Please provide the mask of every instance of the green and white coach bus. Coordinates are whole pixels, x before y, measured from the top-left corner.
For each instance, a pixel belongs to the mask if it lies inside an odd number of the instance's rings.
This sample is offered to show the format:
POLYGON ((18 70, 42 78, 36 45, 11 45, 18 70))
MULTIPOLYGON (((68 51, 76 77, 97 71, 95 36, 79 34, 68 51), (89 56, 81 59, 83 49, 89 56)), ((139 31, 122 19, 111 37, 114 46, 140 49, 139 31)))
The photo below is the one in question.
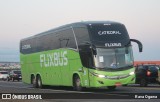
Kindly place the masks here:
POLYGON ((73 86, 74 89, 79 91, 84 88, 95 87, 95 88, 102 87, 108 87, 108 89, 114 89, 120 85, 126 85, 130 83, 135 83, 135 75, 134 70, 133 62, 134 64, 131 41, 138 43, 139 51, 142 52, 142 45, 140 41, 134 39, 130 39, 127 31, 124 25, 120 23, 116 22, 108 21, 88 21, 86 22, 80 22, 69 24, 38 34, 21 40, 20 43, 20 58, 21 64, 22 78, 23 82, 31 84, 37 88, 42 88, 43 85, 66 86, 73 86))

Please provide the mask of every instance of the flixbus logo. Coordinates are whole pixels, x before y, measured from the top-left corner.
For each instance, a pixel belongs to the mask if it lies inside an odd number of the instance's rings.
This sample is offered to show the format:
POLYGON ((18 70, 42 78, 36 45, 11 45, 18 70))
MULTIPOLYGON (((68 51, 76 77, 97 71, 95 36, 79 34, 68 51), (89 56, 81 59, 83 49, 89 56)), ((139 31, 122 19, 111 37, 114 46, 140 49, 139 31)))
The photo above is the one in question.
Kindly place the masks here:
POLYGON ((67 52, 68 51, 60 51, 62 52, 57 52, 45 54, 40 54, 40 66, 43 67, 60 66, 64 66, 68 65, 68 60, 66 56, 67 52))
POLYGON ((120 43, 105 43, 105 46, 108 47, 121 47, 123 45, 120 43))

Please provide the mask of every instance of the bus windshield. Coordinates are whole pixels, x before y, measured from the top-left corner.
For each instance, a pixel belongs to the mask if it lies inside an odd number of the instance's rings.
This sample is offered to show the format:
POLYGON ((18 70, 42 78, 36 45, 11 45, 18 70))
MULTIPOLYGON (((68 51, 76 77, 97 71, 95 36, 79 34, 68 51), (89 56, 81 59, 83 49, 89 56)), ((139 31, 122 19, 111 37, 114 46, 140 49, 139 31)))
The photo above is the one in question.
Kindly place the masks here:
POLYGON ((119 48, 106 49, 104 48, 97 48, 97 55, 94 55, 94 64, 96 68, 101 69, 114 69, 129 68, 131 66, 133 66, 133 58, 132 47, 130 46, 131 47, 119 48))

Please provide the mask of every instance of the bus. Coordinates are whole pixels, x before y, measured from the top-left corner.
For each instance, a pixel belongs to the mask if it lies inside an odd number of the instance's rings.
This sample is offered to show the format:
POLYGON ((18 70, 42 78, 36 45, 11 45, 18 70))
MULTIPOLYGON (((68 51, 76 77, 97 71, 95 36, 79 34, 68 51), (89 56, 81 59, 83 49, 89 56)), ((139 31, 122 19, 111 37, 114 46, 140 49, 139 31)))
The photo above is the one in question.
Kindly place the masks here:
POLYGON ((130 39, 129 35, 125 27, 125 25, 118 22, 108 21, 86 21, 84 22, 78 22, 64 25, 30 37, 22 39, 20 42, 20 59, 22 76, 22 80, 24 83, 33 84, 33 87, 37 88, 41 88, 45 85, 62 86, 72 86, 75 90, 79 91, 85 88, 94 88, 105 87, 109 89, 115 89, 117 86, 126 85, 130 83, 135 83, 135 69, 133 65, 134 61, 131 42, 136 42, 139 48, 139 52, 142 52, 143 47, 141 42, 135 39, 130 39))

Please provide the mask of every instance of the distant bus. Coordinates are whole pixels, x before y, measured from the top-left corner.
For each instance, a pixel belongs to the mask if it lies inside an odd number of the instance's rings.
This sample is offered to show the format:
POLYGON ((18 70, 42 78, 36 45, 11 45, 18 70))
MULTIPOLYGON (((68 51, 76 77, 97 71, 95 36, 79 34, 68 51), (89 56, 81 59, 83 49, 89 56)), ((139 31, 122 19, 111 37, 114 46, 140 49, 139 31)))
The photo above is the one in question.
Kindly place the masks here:
POLYGON ((130 39, 127 31, 124 25, 120 23, 116 22, 108 21, 89 21, 85 22, 80 22, 69 24, 38 34, 21 40, 20 43, 20 58, 21 64, 22 78, 23 82, 31 84, 37 88, 41 88, 45 85, 64 86, 73 86, 74 89, 79 91, 84 88, 97 87, 95 88, 102 87, 106 87, 109 89, 114 89, 120 85, 126 85, 130 83, 135 83, 135 72, 134 74, 135 69, 133 65, 134 60, 133 59, 132 47, 131 42, 136 42, 139 46, 139 51, 142 52, 142 45, 140 41, 134 39, 130 39))

